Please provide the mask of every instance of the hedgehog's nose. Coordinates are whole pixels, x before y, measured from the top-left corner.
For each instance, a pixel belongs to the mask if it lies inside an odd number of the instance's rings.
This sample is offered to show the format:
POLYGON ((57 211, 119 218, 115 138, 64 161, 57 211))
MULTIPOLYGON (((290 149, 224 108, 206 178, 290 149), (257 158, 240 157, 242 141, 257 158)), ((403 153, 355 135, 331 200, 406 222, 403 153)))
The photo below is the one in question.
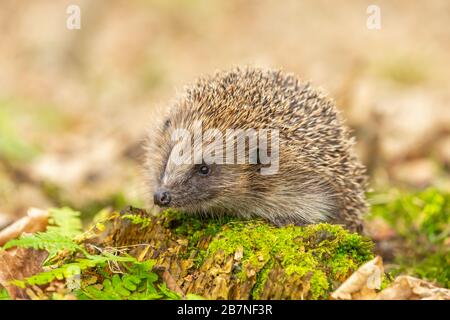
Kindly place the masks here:
POLYGON ((154 203, 160 206, 167 206, 170 204, 171 198, 170 193, 166 191, 158 191, 154 193, 154 203))

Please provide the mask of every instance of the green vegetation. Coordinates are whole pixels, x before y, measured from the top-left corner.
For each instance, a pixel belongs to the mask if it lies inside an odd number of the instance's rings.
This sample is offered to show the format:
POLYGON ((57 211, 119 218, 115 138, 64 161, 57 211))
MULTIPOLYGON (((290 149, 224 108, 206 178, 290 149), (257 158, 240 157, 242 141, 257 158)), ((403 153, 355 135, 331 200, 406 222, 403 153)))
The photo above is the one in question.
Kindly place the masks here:
MULTIPOLYGON (((105 249, 96 248, 97 254, 92 253, 93 248, 88 248, 77 239, 81 232, 81 222, 79 218, 79 213, 67 208, 50 210, 49 226, 46 231, 22 236, 18 239, 12 240, 5 244, 3 249, 14 247, 32 248, 45 250, 49 253, 49 257, 44 264, 44 271, 25 279, 13 280, 11 284, 24 288, 35 285, 44 285, 56 280, 66 280, 66 284, 72 282, 73 293, 80 299, 180 299, 180 296, 168 289, 165 284, 160 282, 157 274, 151 271, 155 261, 149 260, 142 262, 113 248, 105 249), (60 259, 57 263, 51 259, 59 255, 60 259)), ((0 299, 8 299, 7 291, 1 290, 0 299)), ((53 293, 52 298, 65 298, 59 293, 53 293)))
POLYGON ((0 288, 0 300, 10 300, 10 297, 6 289, 2 288, 0 288))
POLYGON ((151 222, 151 219, 146 217, 142 217, 138 215, 128 214, 124 214, 126 215, 122 215, 122 219, 127 219, 131 221, 131 223, 141 225, 142 230, 143 229, 149 226, 151 222))
POLYGON ((188 256, 193 248, 198 250, 196 262, 197 267, 220 252, 226 257, 234 255, 238 252, 242 252, 241 266, 235 275, 245 282, 249 276, 253 275, 252 270, 257 270, 257 281, 252 291, 252 297, 257 299, 270 273, 276 266, 283 270, 284 276, 297 278, 299 283, 307 282, 310 287, 308 298, 313 299, 326 298, 336 283, 342 282, 356 270, 359 266, 373 257, 372 251, 373 245, 370 240, 354 233, 350 233, 338 225, 322 224, 311 225, 303 227, 289 226, 279 228, 259 220, 242 221, 227 217, 222 220, 206 220, 177 213, 170 210, 165 213, 173 219, 169 221, 176 233, 186 236, 189 242, 188 256), (211 241, 206 249, 199 248, 198 244, 203 238, 212 237, 211 241))
POLYGON ((54 208, 49 210, 49 215, 50 213, 47 230, 47 234, 53 232, 71 238, 80 235, 82 232, 82 225, 80 219, 80 212, 75 211, 67 207, 64 207, 60 209, 54 208))
POLYGON ((311 299, 326 298, 329 291, 333 287, 333 283, 343 281, 357 269, 360 265, 373 257, 371 241, 356 234, 352 234, 337 225, 319 224, 302 227, 290 226, 278 228, 258 220, 257 222, 230 222, 218 236, 213 239, 208 248, 205 257, 212 256, 220 250, 224 251, 225 255, 234 253, 239 249, 243 250, 242 269, 238 274, 244 281, 247 276, 246 271, 250 268, 263 269, 258 275, 257 284, 253 291, 253 298, 257 298, 267 278, 272 266, 276 263, 280 265, 288 277, 295 277, 302 281, 308 279, 311 287, 311 299))
MULTIPOLYGON (((187 215, 168 209, 163 215, 162 221, 169 232, 167 236, 189 244, 186 251, 180 251, 180 261, 188 261, 193 250, 196 250, 194 270, 199 270, 218 257, 236 259, 238 266, 232 273, 243 284, 253 276, 254 284, 251 288, 250 296, 255 299, 259 298, 270 277, 272 272, 279 272, 281 277, 306 288, 304 298, 313 299, 327 298, 330 291, 349 276, 363 263, 372 258, 372 242, 362 236, 350 233, 338 225, 320 224, 303 227, 289 226, 278 228, 259 220, 243 221, 228 217, 220 219, 205 219, 187 215)), ((44 271, 25 279, 12 281, 13 284, 22 288, 65 280, 66 286, 75 281, 71 291, 65 291, 65 294, 72 294, 81 299, 180 299, 179 295, 169 290, 153 271, 154 261, 127 255, 126 246, 116 247, 98 247, 82 241, 89 238, 92 233, 80 234, 79 213, 67 208, 50 210, 50 225, 47 231, 23 236, 6 244, 4 249, 16 246, 47 250, 50 256, 44 264, 44 271)), ((144 232, 152 222, 151 218, 137 214, 126 213, 122 215, 113 214, 114 218, 128 220, 144 232)), ((93 225, 100 231, 105 230, 109 220, 96 220, 93 225)), ((63 293, 52 293, 51 298, 65 298, 63 293)), ((187 298, 199 298, 194 295, 187 298)))
MULTIPOLYGON (((49 293, 47 297, 58 299, 69 293, 80 299, 181 299, 179 295, 169 290, 154 271, 153 266, 161 260, 146 260, 142 251, 134 251, 133 256, 128 254, 128 242, 119 247, 94 245, 85 240, 100 232, 106 232, 114 225, 119 228, 122 220, 130 220, 132 228, 125 232, 132 232, 134 240, 138 229, 144 233, 156 223, 160 223, 165 237, 181 245, 168 259, 178 259, 179 265, 192 265, 183 277, 198 272, 204 272, 206 277, 215 278, 215 271, 226 275, 238 283, 251 283, 250 294, 252 299, 264 298, 265 290, 275 282, 304 288, 304 299, 324 299, 365 262, 373 258, 373 244, 371 240, 358 234, 349 232, 337 225, 319 224, 300 227, 291 225, 279 228, 260 220, 240 220, 230 217, 206 219, 168 209, 156 221, 141 210, 130 210, 122 214, 105 215, 106 211, 102 211, 93 221, 95 231, 82 232, 79 212, 66 207, 61 209, 51 209, 48 230, 9 241, 3 248, 21 247, 45 250, 50 254, 44 264, 44 271, 25 279, 15 280, 11 284, 24 288, 65 280, 67 291, 49 293), (226 266, 231 260, 233 266, 230 270, 226 266)), ((395 267, 390 269, 390 277, 402 272, 437 282, 448 287, 450 276, 450 258, 448 241, 450 234, 450 195, 434 189, 411 193, 394 190, 385 194, 371 195, 372 211, 368 219, 382 218, 395 232, 393 243, 397 243, 395 267)), ((3 289, 0 293, 0 299, 8 299, 7 293, 3 289)), ((383 286, 390 280, 384 280, 383 286)))
POLYGON ((198 250, 197 257, 195 262, 197 266, 200 266, 203 262, 206 252, 203 248, 199 250, 198 245, 200 241, 208 237, 213 237, 221 231, 224 224, 235 220, 237 219, 229 216, 220 217, 216 219, 202 219, 196 216, 183 214, 172 209, 168 209, 164 213, 170 223, 167 227, 173 229, 176 235, 183 236, 188 239, 188 249, 184 257, 186 258, 191 255, 192 250, 198 250))
POLYGON ((127 260, 128 264, 121 264, 126 268, 124 272, 120 274, 115 273, 111 275, 102 268, 97 268, 97 272, 101 272, 104 280, 98 283, 98 274, 94 275, 82 284, 82 288, 78 291, 78 299, 125 300, 147 300, 162 299, 177 300, 182 297, 168 289, 164 283, 156 284, 159 278, 157 274, 151 271, 155 262, 151 260, 144 262, 140 262, 130 257, 127 260), (91 282, 96 283, 88 285, 91 282))
POLYGON ((449 242, 450 234, 450 194, 436 189, 431 188, 424 191, 410 193, 397 190, 393 190, 387 194, 372 196, 372 212, 369 220, 379 217, 388 223, 395 231, 397 235, 401 240, 401 248, 398 248, 398 255, 395 261, 399 266, 393 270, 393 274, 402 273, 413 274, 422 278, 433 280, 446 287, 450 287, 450 246, 449 242))
POLYGON ((46 232, 39 232, 32 234, 24 234, 18 239, 14 239, 5 244, 3 248, 8 249, 12 247, 21 247, 45 250, 49 253, 48 260, 50 260, 56 256, 59 252, 64 251, 71 253, 83 250, 81 246, 74 241, 73 238, 81 233, 81 222, 79 219, 80 213, 66 207, 61 209, 50 209, 49 225, 47 228, 46 232))

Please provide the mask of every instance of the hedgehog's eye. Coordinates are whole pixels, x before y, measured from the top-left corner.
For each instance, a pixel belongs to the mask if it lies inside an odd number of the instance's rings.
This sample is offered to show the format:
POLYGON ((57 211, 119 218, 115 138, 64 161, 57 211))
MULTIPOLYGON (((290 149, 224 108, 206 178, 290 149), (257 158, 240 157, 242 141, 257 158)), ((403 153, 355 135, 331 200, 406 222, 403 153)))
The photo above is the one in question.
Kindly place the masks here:
POLYGON ((209 174, 210 172, 210 168, 206 165, 201 165, 198 169, 198 173, 203 176, 205 176, 209 174))

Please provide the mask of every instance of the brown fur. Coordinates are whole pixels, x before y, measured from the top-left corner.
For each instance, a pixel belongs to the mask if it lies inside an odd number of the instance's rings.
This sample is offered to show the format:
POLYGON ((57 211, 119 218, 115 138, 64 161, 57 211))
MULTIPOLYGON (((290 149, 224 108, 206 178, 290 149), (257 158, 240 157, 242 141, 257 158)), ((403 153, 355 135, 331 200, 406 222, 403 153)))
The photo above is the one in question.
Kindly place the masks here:
POLYGON ((361 215, 367 210, 364 195, 366 183, 364 169, 352 151, 353 142, 332 100, 310 86, 291 75, 276 71, 251 68, 246 68, 216 73, 210 77, 201 78, 175 100, 169 110, 151 132, 148 144, 146 170, 151 193, 161 187, 170 190, 172 197, 171 205, 188 213, 229 214, 250 218, 261 217, 279 225, 290 223, 303 224, 325 221, 343 224, 353 230, 361 230, 361 215), (204 129, 217 128, 224 131, 229 128, 244 129, 277 128, 280 133, 280 165, 278 174, 264 176, 259 173, 257 165, 213 165, 211 174, 206 177, 195 175, 195 165, 174 166, 167 162, 173 144, 169 136, 174 128, 190 128, 195 120, 202 120, 204 129))

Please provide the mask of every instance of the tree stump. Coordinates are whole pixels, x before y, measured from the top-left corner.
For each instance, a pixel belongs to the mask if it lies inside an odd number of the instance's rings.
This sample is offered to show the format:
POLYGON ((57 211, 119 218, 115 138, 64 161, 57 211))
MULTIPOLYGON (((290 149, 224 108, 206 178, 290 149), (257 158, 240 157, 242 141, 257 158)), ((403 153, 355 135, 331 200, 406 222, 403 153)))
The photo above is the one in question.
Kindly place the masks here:
POLYGON ((195 294, 210 299, 324 299, 361 265, 373 257, 372 251, 373 245, 370 240, 358 234, 349 232, 338 225, 322 224, 303 226, 294 226, 276 227, 260 220, 236 220, 232 218, 204 219, 168 210, 157 216, 151 216, 146 211, 130 207, 93 226, 82 241, 87 245, 91 244, 101 248, 109 247, 127 249, 127 253, 143 261, 153 258, 156 262, 155 267, 169 287, 182 295, 195 294))

